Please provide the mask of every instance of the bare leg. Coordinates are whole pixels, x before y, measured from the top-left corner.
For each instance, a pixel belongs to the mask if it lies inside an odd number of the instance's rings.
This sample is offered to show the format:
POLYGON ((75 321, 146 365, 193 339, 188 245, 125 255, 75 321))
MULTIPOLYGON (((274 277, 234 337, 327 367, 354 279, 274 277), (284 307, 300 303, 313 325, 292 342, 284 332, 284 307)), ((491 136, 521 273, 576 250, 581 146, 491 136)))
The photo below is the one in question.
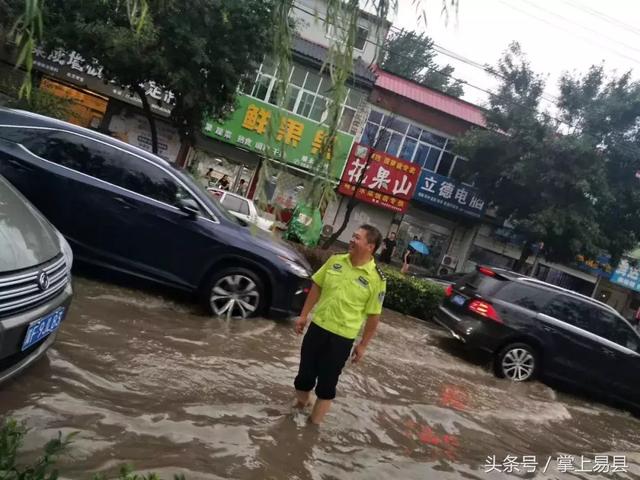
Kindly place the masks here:
POLYGON ((311 414, 310 419, 311 423, 317 425, 321 424, 326 414, 329 410, 333 400, 326 400, 316 399, 313 410, 311 414))
POLYGON ((304 408, 310 404, 310 396, 311 392, 307 392, 298 390, 296 390, 296 397, 297 401, 295 405, 294 404, 294 408, 298 408, 300 409, 304 408))

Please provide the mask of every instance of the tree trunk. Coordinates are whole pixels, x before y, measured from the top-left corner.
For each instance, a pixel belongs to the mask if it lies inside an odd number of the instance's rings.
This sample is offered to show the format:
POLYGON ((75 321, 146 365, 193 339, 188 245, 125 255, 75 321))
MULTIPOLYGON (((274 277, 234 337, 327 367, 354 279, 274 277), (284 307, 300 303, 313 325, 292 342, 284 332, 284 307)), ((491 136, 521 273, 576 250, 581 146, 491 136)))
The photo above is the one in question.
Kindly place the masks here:
POLYGON ((343 220, 340 226, 323 244, 321 248, 324 250, 328 249, 339 237, 345 230, 349 222, 352 213, 357 203, 357 201, 355 197, 358 190, 361 186, 367 170, 370 164, 375 149, 371 147, 368 152, 366 161, 361 174, 356 185, 356 187, 349 198, 343 220))
POLYGON ((527 240, 524 245, 522 251, 521 255, 519 259, 514 266, 514 271, 520 273, 525 273, 527 265, 527 261, 532 252, 532 248, 533 242, 527 240))
POLYGON ((139 85, 135 85, 133 89, 139 96, 142 102, 143 110, 148 121, 151 133, 151 143, 152 153, 158 155, 158 142, 156 125, 155 120, 151 111, 150 105, 147 98, 143 87, 139 85))

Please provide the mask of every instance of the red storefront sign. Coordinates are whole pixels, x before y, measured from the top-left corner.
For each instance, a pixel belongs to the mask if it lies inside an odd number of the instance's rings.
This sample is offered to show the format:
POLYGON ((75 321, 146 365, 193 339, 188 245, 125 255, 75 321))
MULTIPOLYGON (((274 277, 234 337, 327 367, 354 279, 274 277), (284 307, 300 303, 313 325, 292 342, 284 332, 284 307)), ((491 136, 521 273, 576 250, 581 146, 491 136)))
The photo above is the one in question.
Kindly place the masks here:
POLYGON ((413 195, 420 173, 420 167, 385 153, 373 150, 368 147, 355 143, 352 149, 339 186, 339 192, 346 196, 351 196, 356 190, 356 199, 401 213, 406 210, 413 195), (356 189, 359 179, 364 175, 360 188, 356 189), (365 169, 370 150, 372 152, 368 167, 365 169))

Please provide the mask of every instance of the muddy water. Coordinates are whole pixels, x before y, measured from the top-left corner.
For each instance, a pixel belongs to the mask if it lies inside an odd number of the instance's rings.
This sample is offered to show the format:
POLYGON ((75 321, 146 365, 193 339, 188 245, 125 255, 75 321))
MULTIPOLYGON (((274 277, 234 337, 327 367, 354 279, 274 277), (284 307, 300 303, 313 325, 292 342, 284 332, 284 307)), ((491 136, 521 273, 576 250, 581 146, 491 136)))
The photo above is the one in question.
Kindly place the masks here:
MULTIPOLYGON (((25 449, 30 453, 58 432, 78 431, 71 457, 62 460, 62 475, 67 478, 88 478, 97 471, 115 472, 120 464, 131 463, 140 471, 152 470, 168 477, 181 472, 191 479, 348 479, 509 478, 640 478, 640 421, 625 412, 553 390, 539 382, 518 385, 498 380, 432 325, 386 312, 378 336, 360 365, 345 368, 336 403, 321 430, 305 425, 305 415, 291 413, 292 387, 301 339, 294 334, 291 323, 260 320, 233 322, 202 317, 192 306, 142 292, 76 278, 74 305, 49 356, 15 381, 0 387, 0 413, 26 420, 31 429, 25 449), (596 455, 624 456, 627 473, 594 473, 596 455), (495 455, 498 472, 490 467, 486 457, 495 455), (574 455, 572 468, 557 457, 574 455), (525 455, 530 457, 526 470, 521 463, 525 455)), ((613 457, 605 463, 611 470, 613 457)))

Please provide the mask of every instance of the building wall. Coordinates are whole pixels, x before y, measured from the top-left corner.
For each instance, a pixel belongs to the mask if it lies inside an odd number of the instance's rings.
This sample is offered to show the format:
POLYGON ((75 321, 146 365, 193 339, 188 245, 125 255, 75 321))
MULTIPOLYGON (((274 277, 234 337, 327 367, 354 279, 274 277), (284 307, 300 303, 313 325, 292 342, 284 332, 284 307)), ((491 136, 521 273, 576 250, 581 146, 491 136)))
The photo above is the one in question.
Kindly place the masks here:
POLYGON ((460 119, 455 118, 443 113, 384 90, 374 88, 370 96, 370 102, 382 108, 400 115, 449 135, 457 137, 462 135, 468 131, 472 125, 460 119))
MULTIPOLYGON (((394 216, 394 212, 365 203, 358 202, 352 213, 346 228, 338 239, 341 242, 348 243, 354 231, 362 224, 370 224, 378 228, 384 237, 387 235, 390 229, 394 216)), ((345 216, 348 199, 342 195, 338 195, 336 199, 329 205, 325 214, 323 221, 324 225, 333 225, 335 232, 340 226, 345 216)))
MULTIPOLYGON (((326 1, 322 0, 295 0, 292 14, 297 23, 298 33, 304 38, 328 48, 331 41, 326 32, 325 23, 323 19, 326 18, 326 1), (305 11, 313 12, 313 14, 306 13, 305 11)), ((360 57, 365 63, 370 64, 374 62, 376 55, 376 48, 374 43, 379 43, 378 36, 375 23, 370 20, 366 17, 360 17, 358 21, 358 25, 367 29, 369 33, 363 49, 354 51, 354 59, 360 57)), ((379 37, 382 39, 386 38, 387 26, 379 37)))

